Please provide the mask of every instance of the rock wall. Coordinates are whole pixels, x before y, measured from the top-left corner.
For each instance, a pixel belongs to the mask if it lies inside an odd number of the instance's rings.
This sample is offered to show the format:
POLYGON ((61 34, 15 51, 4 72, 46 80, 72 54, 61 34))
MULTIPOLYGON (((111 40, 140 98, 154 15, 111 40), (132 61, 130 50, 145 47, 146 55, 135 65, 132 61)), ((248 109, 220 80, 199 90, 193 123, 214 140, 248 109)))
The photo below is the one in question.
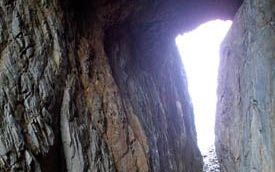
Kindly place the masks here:
POLYGON ((174 39, 179 32, 189 29, 201 22, 206 20, 207 13, 211 19, 217 16, 224 18, 232 17, 239 5, 239 1, 223 1, 229 4, 228 10, 222 10, 221 3, 211 0, 202 6, 200 1, 182 1, 178 0, 166 1, 162 0, 156 1, 120 1, 100 0, 96 1, 82 0, 39 0, 0 0, 0 171, 51 171, 92 172, 101 171, 107 172, 119 171, 123 172, 138 171, 144 172, 149 171, 190 171, 194 172, 202 170, 202 158, 196 144, 196 135, 193 118, 193 112, 187 92, 185 75, 181 65, 174 39))
POLYGON ((62 150, 59 127, 60 111, 64 87, 66 68, 66 53, 65 42, 61 39, 64 32, 62 21, 62 13, 56 4, 45 1, 35 2, 31 0, 21 0, 15 1, 1 0, 0 4, 0 112, 0 171, 39 171, 46 168, 50 170, 60 168, 62 162, 56 164, 60 159, 62 150))
POLYGON ((275 23, 274 19, 275 9, 275 4, 274 0, 268 0, 264 1, 258 0, 246 0, 241 7, 234 20, 233 25, 222 46, 221 53, 222 54, 219 78, 218 99, 216 130, 216 148, 218 157, 223 171, 230 172, 246 172, 251 171, 260 172, 271 172, 275 171, 275 96, 275 58, 274 54, 275 46, 275 23))

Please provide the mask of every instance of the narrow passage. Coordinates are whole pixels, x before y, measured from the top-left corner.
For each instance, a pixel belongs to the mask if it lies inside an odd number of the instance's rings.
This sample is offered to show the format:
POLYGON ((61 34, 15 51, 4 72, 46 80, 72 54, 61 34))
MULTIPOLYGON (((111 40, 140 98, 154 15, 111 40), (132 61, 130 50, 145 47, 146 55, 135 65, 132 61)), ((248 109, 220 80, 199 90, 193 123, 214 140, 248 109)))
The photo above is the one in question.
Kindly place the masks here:
POLYGON ((219 61, 219 53, 220 45, 229 29, 232 23, 231 21, 214 20, 203 24, 193 30, 182 35, 177 36, 176 41, 187 76, 189 94, 191 98, 194 110, 196 128, 199 148, 204 158, 204 171, 219 171, 218 163, 217 163, 214 145, 215 136, 214 131, 216 106, 217 100, 216 92, 217 86, 217 80, 219 61))

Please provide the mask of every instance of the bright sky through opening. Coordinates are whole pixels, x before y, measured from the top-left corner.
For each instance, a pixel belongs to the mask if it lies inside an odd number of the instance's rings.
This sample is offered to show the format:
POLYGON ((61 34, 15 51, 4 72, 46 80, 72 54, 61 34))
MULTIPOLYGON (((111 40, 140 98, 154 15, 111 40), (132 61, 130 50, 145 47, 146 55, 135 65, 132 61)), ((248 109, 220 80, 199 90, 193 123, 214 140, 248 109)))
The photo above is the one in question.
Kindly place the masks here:
POLYGON ((214 144, 214 126, 215 122, 216 102, 217 98, 216 97, 217 80, 219 61, 219 49, 220 45, 229 29, 232 23, 231 21, 214 20, 201 25, 194 30, 183 35, 179 35, 176 39, 176 43, 178 47, 187 76, 189 93, 191 97, 194 110, 196 130, 197 130, 198 145, 203 155, 206 153, 210 146, 214 144))

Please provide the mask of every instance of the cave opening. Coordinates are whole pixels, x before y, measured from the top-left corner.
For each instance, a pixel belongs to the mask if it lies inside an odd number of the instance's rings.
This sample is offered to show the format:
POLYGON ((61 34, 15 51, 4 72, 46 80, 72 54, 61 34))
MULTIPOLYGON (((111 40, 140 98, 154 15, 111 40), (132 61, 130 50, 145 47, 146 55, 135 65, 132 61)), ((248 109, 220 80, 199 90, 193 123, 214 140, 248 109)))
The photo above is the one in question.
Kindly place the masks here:
POLYGON ((188 89, 191 99, 193 105, 197 135, 198 145, 201 152, 204 157, 212 151, 214 151, 214 145, 215 135, 214 133, 216 105, 217 98, 216 94, 219 59, 219 53, 220 45, 229 29, 232 23, 230 20, 220 20, 212 20, 202 24, 193 30, 185 33, 176 37, 176 42, 186 74, 188 83, 188 89))

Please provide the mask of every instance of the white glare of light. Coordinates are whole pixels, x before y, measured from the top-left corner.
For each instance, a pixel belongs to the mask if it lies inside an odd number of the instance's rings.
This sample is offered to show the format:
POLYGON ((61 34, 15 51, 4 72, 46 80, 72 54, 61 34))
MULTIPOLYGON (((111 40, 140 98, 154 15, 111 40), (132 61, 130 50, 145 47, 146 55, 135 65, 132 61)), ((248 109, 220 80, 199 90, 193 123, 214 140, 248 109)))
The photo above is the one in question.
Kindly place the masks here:
POLYGON ((232 23, 231 21, 214 20, 201 25, 193 31, 180 35, 176 39, 176 43, 180 53, 182 60, 187 76, 189 93, 191 97, 194 110, 196 130, 197 130, 198 145, 202 153, 205 154, 208 150, 210 146, 214 144, 214 127, 215 119, 216 103, 217 99, 216 97, 217 79, 219 60, 219 47, 221 43, 229 29, 232 23))

